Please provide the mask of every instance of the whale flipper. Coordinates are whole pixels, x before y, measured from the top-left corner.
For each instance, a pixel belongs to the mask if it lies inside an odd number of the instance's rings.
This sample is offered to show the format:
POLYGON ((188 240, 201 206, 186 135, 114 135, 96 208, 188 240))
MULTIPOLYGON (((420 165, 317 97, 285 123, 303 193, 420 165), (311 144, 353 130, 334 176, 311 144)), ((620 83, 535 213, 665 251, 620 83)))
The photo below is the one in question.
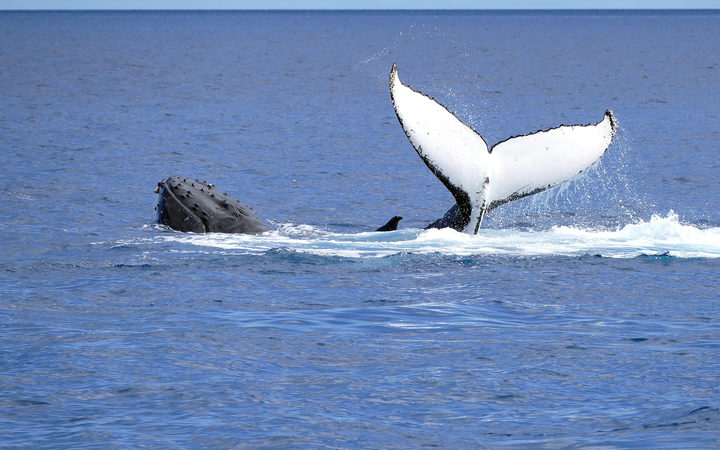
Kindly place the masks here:
POLYGON ((392 102, 399 121, 412 145, 428 167, 450 191, 457 203, 457 211, 449 210, 445 217, 430 225, 447 226, 469 233, 477 233, 486 212, 500 205, 550 188, 573 177, 589 167, 602 156, 611 143, 615 128, 615 120, 611 111, 606 111, 603 120, 595 124, 563 126, 522 136, 512 137, 490 148, 481 136, 435 100, 402 84, 394 64, 390 74, 390 89, 392 102))
POLYGON ((397 229, 399 222, 404 218, 401 216, 394 216, 385 224, 377 229, 375 230, 379 232, 393 231, 397 230, 397 229))

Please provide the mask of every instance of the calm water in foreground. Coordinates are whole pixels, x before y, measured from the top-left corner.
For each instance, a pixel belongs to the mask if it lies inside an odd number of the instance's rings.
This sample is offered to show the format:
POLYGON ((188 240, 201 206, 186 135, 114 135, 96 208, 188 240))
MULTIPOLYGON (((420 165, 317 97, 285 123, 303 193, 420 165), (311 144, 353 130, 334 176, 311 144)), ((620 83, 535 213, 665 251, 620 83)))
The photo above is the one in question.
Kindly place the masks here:
POLYGON ((716 447, 720 445, 720 146, 720 12, 622 12, 477 13, 469 12, 228 12, 0 13, 0 447, 330 447, 334 448, 495 447, 716 447), (387 76, 394 61, 404 82, 436 98, 492 142, 564 123, 595 123, 609 107, 621 122, 615 141, 600 163, 575 181, 492 211, 478 236, 422 228, 452 205, 452 197, 417 157, 398 124, 388 95, 387 76), (154 224, 155 183, 172 174, 209 180, 279 226, 264 236, 193 235, 173 232, 154 224), (371 232, 395 214, 406 217, 396 233, 371 232))

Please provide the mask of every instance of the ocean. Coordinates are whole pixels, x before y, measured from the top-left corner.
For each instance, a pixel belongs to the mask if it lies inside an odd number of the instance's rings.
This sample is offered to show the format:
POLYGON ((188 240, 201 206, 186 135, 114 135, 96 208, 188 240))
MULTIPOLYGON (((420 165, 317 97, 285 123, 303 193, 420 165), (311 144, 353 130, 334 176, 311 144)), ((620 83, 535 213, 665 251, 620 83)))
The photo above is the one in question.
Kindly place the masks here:
POLYGON ((257 448, 575 448, 711 448, 720 446, 720 131, 720 10, 696 11, 309 11, 0 12, 0 446, 4 448, 257 448), (490 211, 477 235, 423 228, 453 205, 453 197, 420 160, 397 121, 389 96, 388 75, 394 62, 404 83, 436 99, 493 144, 511 136, 567 124, 597 123, 610 108, 620 124, 611 147, 598 163, 570 182, 490 211), (172 175, 208 180, 278 227, 260 236, 180 233, 156 224, 156 182, 172 175), (395 214, 404 217, 397 232, 373 232, 395 214))

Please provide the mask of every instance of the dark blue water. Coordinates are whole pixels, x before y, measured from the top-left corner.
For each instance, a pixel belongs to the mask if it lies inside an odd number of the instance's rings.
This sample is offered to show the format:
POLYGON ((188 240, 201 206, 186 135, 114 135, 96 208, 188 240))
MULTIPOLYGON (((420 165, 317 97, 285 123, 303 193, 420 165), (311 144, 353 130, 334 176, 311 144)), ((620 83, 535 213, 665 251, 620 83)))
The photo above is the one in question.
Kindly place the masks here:
POLYGON ((720 443, 720 173, 719 169, 720 16, 718 12, 624 12, 216 12, 0 13, 0 447, 230 447, 235 446, 367 448, 458 447, 717 447, 720 443), (621 123, 616 139, 599 164, 570 184, 503 206, 489 214, 478 237, 422 228, 452 205, 452 197, 417 157, 394 116, 386 79, 394 61, 405 83, 436 98, 492 142, 564 123, 595 123, 609 107, 621 123), (210 180, 280 227, 265 236, 192 235, 173 232, 154 224, 155 182, 175 174, 210 180), (405 217, 398 232, 371 233, 395 213, 405 217))

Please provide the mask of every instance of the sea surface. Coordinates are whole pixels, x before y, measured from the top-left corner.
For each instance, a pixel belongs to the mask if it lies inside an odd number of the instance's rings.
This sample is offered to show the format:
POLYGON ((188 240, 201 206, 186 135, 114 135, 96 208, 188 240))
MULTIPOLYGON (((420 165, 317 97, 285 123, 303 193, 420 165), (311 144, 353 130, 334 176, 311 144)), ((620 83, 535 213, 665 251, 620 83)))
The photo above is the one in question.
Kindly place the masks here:
POLYGON ((6 448, 227 448, 494 448, 498 447, 719 448, 720 442, 720 11, 548 11, 158 12, 0 12, 0 446, 6 448), (418 158, 396 119, 389 96, 388 75, 394 62, 404 83, 435 98, 492 142, 558 125, 598 122, 609 107, 620 122, 614 141, 600 162, 571 182, 491 211, 477 236, 423 228, 454 204, 451 195, 418 158), (273 223, 278 229, 260 236, 178 233, 156 224, 156 183, 171 174, 208 180, 273 223), (395 214, 404 217, 397 232, 373 232, 395 214))

